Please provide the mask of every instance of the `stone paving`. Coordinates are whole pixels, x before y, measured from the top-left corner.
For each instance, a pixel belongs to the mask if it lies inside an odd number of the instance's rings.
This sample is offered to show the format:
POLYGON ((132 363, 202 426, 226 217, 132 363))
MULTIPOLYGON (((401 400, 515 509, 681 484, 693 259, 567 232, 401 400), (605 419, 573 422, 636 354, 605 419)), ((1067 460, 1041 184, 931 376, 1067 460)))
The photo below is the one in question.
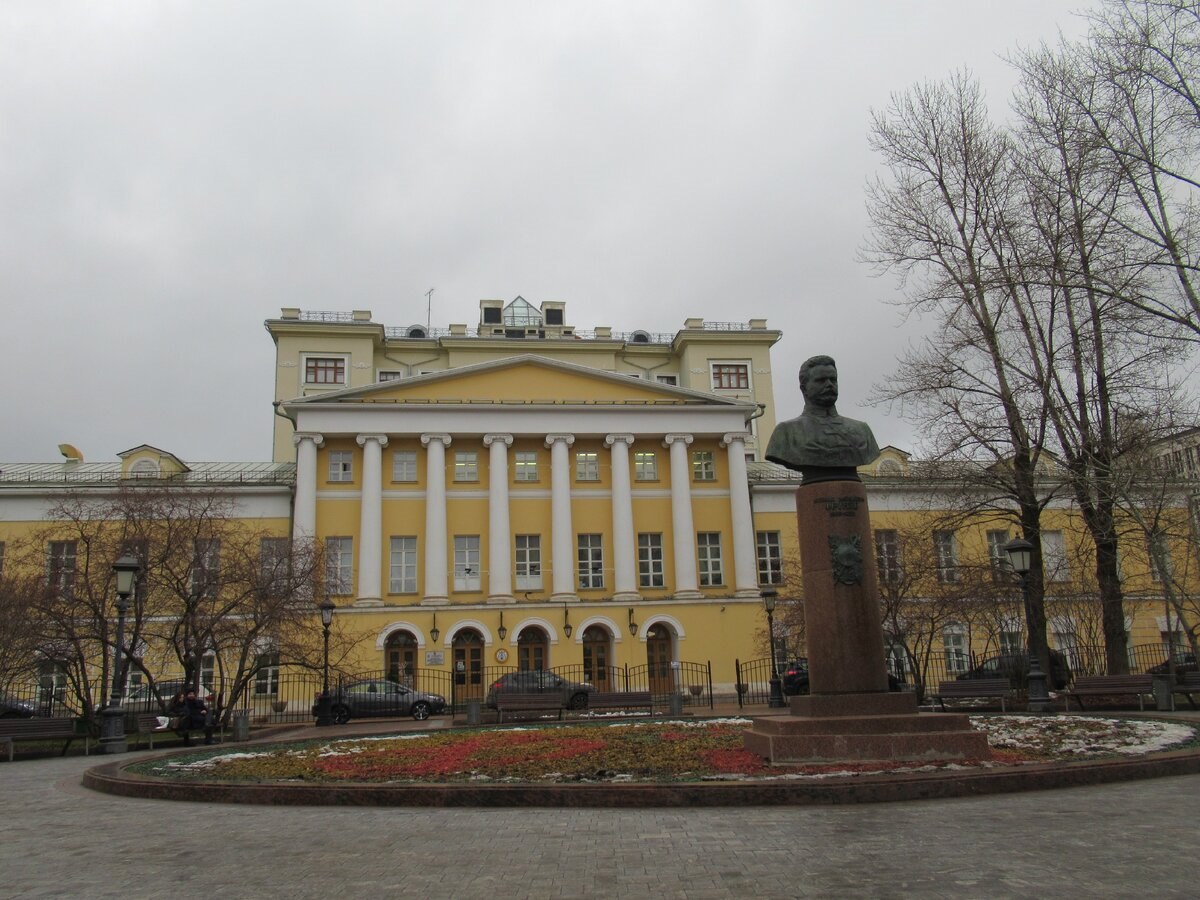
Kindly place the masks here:
POLYGON ((1104 786, 955 800, 855 806, 673 810, 454 810, 263 807, 127 799, 91 792, 78 784, 81 773, 104 759, 95 756, 0 762, 0 897, 7 898, 356 898, 360 897, 491 898, 643 897, 672 898, 909 897, 1195 897, 1195 822, 1200 819, 1200 776, 1166 778, 1104 786))

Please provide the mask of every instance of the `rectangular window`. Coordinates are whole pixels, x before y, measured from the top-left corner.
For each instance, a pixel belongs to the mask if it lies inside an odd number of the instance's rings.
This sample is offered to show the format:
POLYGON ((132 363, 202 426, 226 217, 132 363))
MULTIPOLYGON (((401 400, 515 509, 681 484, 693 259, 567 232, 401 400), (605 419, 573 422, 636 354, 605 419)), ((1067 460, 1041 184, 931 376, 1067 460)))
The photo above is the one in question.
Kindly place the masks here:
POLYGON ((635 451, 634 457, 635 481, 654 481, 658 480, 656 452, 651 451, 635 451))
POLYGON ((638 541, 639 586, 646 588, 661 588, 665 586, 664 569, 664 560, 662 535, 658 533, 639 533, 638 541))
POLYGON ((986 531, 987 544, 992 576, 992 580, 996 582, 1009 581, 1012 577, 1012 570, 1006 553, 1003 548, 1009 541, 1009 533, 1007 529, 996 529, 986 531))
POLYGON ((516 589, 520 591, 540 590, 543 586, 540 547, 540 535, 515 535, 515 565, 516 589))
POLYGON ((598 534, 578 534, 578 576, 580 589, 598 589, 604 587, 602 535, 598 534))
POLYGON ((389 593, 415 593, 417 589, 417 538, 413 536, 392 536, 390 542, 389 593))
POLYGON ((219 578, 220 568, 220 539, 196 539, 194 543, 191 579, 191 589, 193 597, 213 599, 218 595, 220 586, 219 578))
POLYGON ((455 455, 454 482, 478 482, 478 470, 477 453, 473 451, 457 451, 455 455))
POLYGON ((581 451, 576 453, 576 481, 599 481, 599 464, 598 453, 594 451, 581 451))
POLYGON ((949 626, 943 632, 943 644, 945 655, 946 673, 956 675, 966 672, 968 668, 968 657, 966 645, 966 636, 960 626, 949 626))
POLYGON ((329 456, 328 482, 353 482, 353 453, 349 451, 330 451, 329 456))
POLYGON ((901 558, 898 531, 890 529, 877 529, 874 533, 877 569, 880 584, 891 585, 898 583, 901 577, 901 558))
MULTIPOLYGON (((1156 533, 1149 536, 1147 540, 1147 549, 1149 560, 1149 571, 1154 582, 1160 582, 1164 580, 1164 573, 1169 578, 1173 573, 1173 567, 1166 538, 1162 533, 1156 533)), ((2 546, 0 546, 0 555, 2 555, 2 546)))
POLYGON ((279 652, 269 652, 259 654, 255 661, 256 670, 255 675, 254 696, 274 696, 278 694, 279 686, 279 652))
POLYGON ((758 572, 758 580, 761 585, 778 585, 783 583, 780 532, 776 531, 758 531, 756 535, 756 541, 758 572))
POLYGON ((282 597, 287 591, 289 586, 291 541, 287 538, 273 537, 263 537, 260 543, 260 582, 266 595, 270 597, 282 597))
POLYGON ((539 481, 538 464, 538 455, 536 451, 516 451, 515 456, 515 481, 520 482, 535 482, 539 481))
POLYGON ((942 583, 959 583, 961 576, 959 566, 957 544, 955 532, 950 530, 934 530, 933 537, 938 581, 942 583))
POLYGON ((75 581, 77 552, 77 543, 73 541, 51 541, 48 547, 47 578, 49 587, 55 591, 68 596, 72 593, 75 581))
POLYGON ((1070 580, 1070 574, 1066 552, 1064 532, 1056 530, 1050 530, 1041 532, 1043 553, 1043 566, 1048 582, 1065 582, 1070 580))
POLYGON ((999 632, 999 648, 1002 655, 1022 655, 1025 651, 1022 632, 1016 629, 1006 629, 999 632))
POLYGON ((723 576, 721 546, 721 537, 719 532, 698 532, 697 537, 697 554, 700 586, 717 586, 723 584, 723 576))
POLYGON ((678 385, 678 376, 671 374, 661 374, 655 376, 656 382, 669 385, 678 385))
POLYGON ((749 389, 749 373, 747 364, 718 363, 712 363, 712 383, 713 389, 749 389))
POLYGON ((716 479, 714 455, 712 451, 704 450, 697 450, 692 453, 693 475, 694 481, 712 481, 716 479))
POLYGON ((380 370, 378 373, 378 382, 389 382, 402 380, 405 374, 401 371, 393 370, 380 370))
POLYGON ((305 384, 339 385, 345 384, 346 361, 345 357, 305 357, 305 384))
POLYGON ((481 586, 480 545, 480 537, 476 535, 454 535, 454 591, 479 591, 481 586))
POLYGON ((353 545, 351 537, 327 537, 325 541, 326 592, 336 595, 348 595, 352 593, 353 564, 353 545))
POLYGON ((393 453, 392 482, 416 482, 418 478, 417 465, 417 452, 410 450, 398 450, 393 453))

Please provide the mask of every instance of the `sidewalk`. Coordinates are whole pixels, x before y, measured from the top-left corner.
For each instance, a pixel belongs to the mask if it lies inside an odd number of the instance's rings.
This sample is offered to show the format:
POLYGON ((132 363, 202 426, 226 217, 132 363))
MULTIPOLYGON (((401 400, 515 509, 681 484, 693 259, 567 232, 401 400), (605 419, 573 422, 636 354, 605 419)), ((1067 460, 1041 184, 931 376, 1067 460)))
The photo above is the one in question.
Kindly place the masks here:
POLYGON ((642 897, 671 898, 910 897, 1193 897, 1194 830, 1187 825, 1200 817, 1200 776, 994 797, 865 806, 667 810, 543 809, 455 810, 262 807, 124 799, 87 791, 78 778, 97 758, 69 757, 0 764, 0 898, 291 898, 494 898, 642 897))

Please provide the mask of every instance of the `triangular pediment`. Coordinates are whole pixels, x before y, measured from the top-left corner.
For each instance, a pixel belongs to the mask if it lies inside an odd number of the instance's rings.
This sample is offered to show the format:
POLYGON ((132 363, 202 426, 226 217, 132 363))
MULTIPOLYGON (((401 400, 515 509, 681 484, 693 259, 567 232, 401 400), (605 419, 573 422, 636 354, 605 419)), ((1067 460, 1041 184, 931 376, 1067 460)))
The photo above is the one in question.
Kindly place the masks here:
POLYGON ((287 406, 339 403, 353 404, 376 403, 457 403, 470 402, 493 403, 551 404, 626 403, 738 405, 739 401, 532 355, 523 355, 417 376, 412 378, 331 392, 290 401, 287 406))

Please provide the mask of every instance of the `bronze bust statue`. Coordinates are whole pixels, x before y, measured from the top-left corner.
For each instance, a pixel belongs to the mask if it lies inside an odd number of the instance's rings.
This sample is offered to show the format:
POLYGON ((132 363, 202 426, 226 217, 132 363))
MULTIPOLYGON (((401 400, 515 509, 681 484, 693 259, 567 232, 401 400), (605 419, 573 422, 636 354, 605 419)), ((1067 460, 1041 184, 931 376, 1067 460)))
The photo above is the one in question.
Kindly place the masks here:
POLYGON ((830 477, 857 478, 853 470, 874 460, 880 453, 871 429, 866 423, 840 416, 835 405, 838 398, 837 365, 831 356, 819 355, 806 360, 799 370, 799 382, 806 401, 803 413, 798 417, 778 424, 770 437, 765 459, 804 473, 806 481, 830 477), (810 469, 823 470, 842 470, 836 475, 827 471, 809 472, 810 469))

